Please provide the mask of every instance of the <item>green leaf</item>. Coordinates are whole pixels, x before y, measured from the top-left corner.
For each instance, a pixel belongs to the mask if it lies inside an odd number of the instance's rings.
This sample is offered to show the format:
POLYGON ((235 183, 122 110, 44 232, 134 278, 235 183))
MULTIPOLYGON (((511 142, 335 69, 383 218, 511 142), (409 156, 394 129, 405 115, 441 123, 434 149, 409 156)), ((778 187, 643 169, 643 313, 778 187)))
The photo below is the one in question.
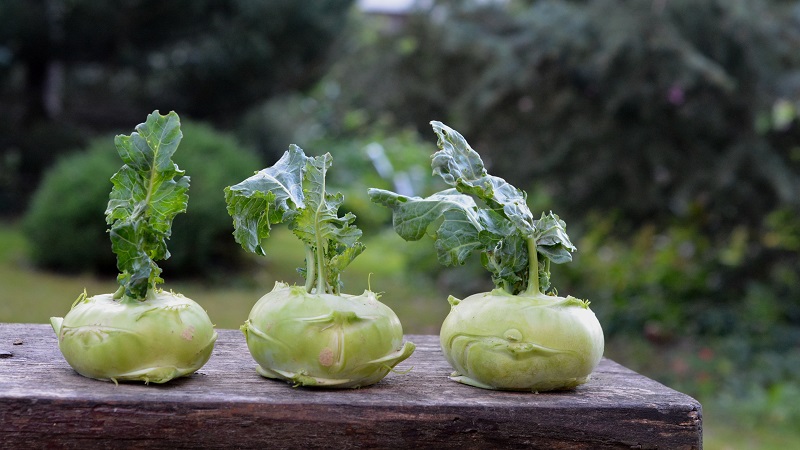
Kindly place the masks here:
POLYGON ((332 247, 333 251, 329 255, 330 264, 328 274, 327 285, 341 288, 341 275, 346 267, 359 255, 364 251, 365 247, 363 243, 359 242, 355 242, 350 246, 339 245, 332 247))
POLYGON ((245 250, 262 255, 266 254, 261 244, 269 235, 271 225, 291 221, 300 208, 304 207, 303 179, 308 158, 299 147, 292 145, 274 165, 257 172, 252 176, 241 182, 224 190, 228 212, 234 220, 234 238, 245 250))
POLYGON ((341 272, 364 250, 363 244, 358 241, 362 233, 353 224, 355 217, 351 212, 339 217, 338 210, 344 199, 341 193, 331 194, 326 191, 326 174, 332 163, 331 154, 308 158, 299 147, 292 145, 277 163, 236 185, 225 189, 228 213, 232 216, 235 230, 234 237, 246 250, 263 255, 264 250, 260 243, 269 236, 270 225, 280 223, 287 223, 290 229, 305 245, 307 250, 307 267, 299 270, 307 279, 306 288, 317 287, 318 292, 339 293, 341 272))
POLYGON ((393 213, 393 225, 396 232, 406 240, 418 240, 424 236, 431 225, 441 223, 435 233, 435 243, 439 261, 445 265, 462 265, 472 251, 481 247, 479 235, 490 220, 481 215, 475 202, 471 197, 462 194, 453 189, 445 190, 426 198, 410 197, 379 189, 369 189, 368 193, 372 201, 392 209, 393 213))
POLYGON ((306 207, 302 209, 290 228, 313 252, 316 257, 317 269, 317 290, 334 293, 338 293, 340 288, 340 274, 355 257, 363 251, 363 244, 357 242, 363 233, 352 224, 356 217, 350 212, 341 217, 338 216, 338 209, 344 201, 341 193, 331 194, 326 191, 326 174, 332 163, 332 156, 327 153, 321 156, 308 159, 305 182, 303 191, 306 199, 306 207))
POLYGON ((511 292, 518 292, 523 290, 527 284, 529 259, 524 237, 516 230, 512 230, 508 234, 500 236, 496 235, 490 235, 486 246, 487 250, 481 254, 481 261, 484 267, 492 273, 492 280, 496 286, 501 286, 511 292))
POLYGON ((326 174, 332 163, 332 158, 329 153, 315 158, 308 158, 305 183, 303 190, 306 201, 306 206, 300 209, 299 215, 290 227, 295 234, 305 243, 314 246, 319 246, 323 253, 327 251, 328 241, 340 242, 347 247, 352 246, 361 237, 361 231, 351 224, 356 218, 351 212, 342 217, 338 217, 338 209, 344 201, 342 193, 332 194, 326 193, 326 174))
POLYGON ((480 230, 474 228, 467 218, 467 214, 462 210, 448 210, 443 213, 443 220, 441 225, 436 232, 435 246, 439 262, 445 265, 461 265, 465 263, 467 257, 475 250, 480 248, 481 243, 478 237, 480 230))
POLYGON ((393 225, 397 233, 406 240, 418 240, 424 236, 429 226, 441 219, 445 211, 452 210, 457 210, 462 212, 468 222, 474 227, 480 229, 480 219, 477 213, 477 205, 471 197, 459 193, 454 189, 445 190, 426 198, 404 196, 390 191, 372 188, 368 190, 368 194, 373 202, 389 207, 393 210, 393 225))
POLYGON ((438 121, 432 121, 431 124, 438 137, 438 145, 440 149, 432 156, 432 165, 434 174, 438 174, 446 183, 454 187, 461 193, 472 195, 484 201, 490 208, 501 210, 503 215, 522 231, 523 235, 530 236, 533 232, 533 217, 526 203, 526 194, 501 178, 489 175, 486 170, 479 154, 472 149, 462 135, 438 121))
POLYGON ((548 214, 543 213, 540 219, 535 221, 534 224, 536 231, 534 236, 537 244, 537 251, 542 254, 554 263, 560 264, 572 261, 571 253, 577 249, 571 242, 566 232, 566 223, 553 213, 548 214))
POLYGON ((113 185, 106 213, 113 250, 117 257, 117 265, 121 273, 117 279, 128 297, 143 299, 149 290, 161 281, 160 270, 155 261, 169 258, 166 240, 170 237, 172 221, 177 214, 186 211, 188 199, 189 178, 171 159, 182 138, 179 116, 174 111, 163 117, 155 110, 143 124, 139 124, 130 136, 116 136, 115 141, 117 151, 125 164, 111 179, 113 185))
POLYGON ((371 201, 392 209, 394 230, 406 240, 418 240, 426 234, 433 234, 439 262, 445 265, 463 264, 472 251, 480 251, 483 266, 491 272, 494 284, 515 295, 527 289, 531 292, 550 289, 549 262, 562 263, 572 260, 570 252, 575 250, 566 233, 565 224, 554 214, 543 214, 540 220, 534 220, 526 201, 526 194, 502 179, 488 174, 480 157, 459 133, 439 122, 433 121, 432 126, 438 137, 439 150, 432 157, 433 172, 441 177, 451 188, 425 198, 405 196, 379 189, 369 189, 371 201))

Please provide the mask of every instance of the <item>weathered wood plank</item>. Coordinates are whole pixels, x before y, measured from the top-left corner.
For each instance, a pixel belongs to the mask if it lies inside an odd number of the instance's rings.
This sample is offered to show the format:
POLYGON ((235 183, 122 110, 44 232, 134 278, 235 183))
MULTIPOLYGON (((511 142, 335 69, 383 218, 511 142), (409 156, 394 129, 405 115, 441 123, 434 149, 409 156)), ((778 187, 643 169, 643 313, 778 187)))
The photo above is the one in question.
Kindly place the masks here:
POLYGON ((544 448, 646 448, 693 449, 702 447, 702 407, 697 401, 604 358, 590 383, 568 392, 535 394, 481 390, 447 380, 450 368, 442 356, 437 336, 408 336, 418 350, 396 369, 414 368, 407 374, 392 373, 377 385, 359 390, 317 390, 298 388, 257 376, 241 332, 219 329, 219 340, 209 363, 194 375, 162 385, 120 384, 91 380, 74 373, 59 353, 53 331, 46 325, 0 324, 0 448, 85 448, 89 447, 122 448, 272 447, 277 448, 335 447, 340 448, 399 448, 404 447, 459 448, 513 447, 544 448))

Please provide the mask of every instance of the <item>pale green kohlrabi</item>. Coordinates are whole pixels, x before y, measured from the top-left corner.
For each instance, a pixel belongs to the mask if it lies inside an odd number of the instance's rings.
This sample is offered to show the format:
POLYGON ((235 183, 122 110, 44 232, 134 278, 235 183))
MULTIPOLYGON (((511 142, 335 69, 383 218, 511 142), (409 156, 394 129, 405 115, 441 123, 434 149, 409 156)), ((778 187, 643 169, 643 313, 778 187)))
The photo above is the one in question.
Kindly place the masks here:
POLYGON ((164 117, 155 111, 129 136, 117 136, 115 140, 117 151, 125 164, 111 179, 113 186, 106 214, 113 250, 117 256, 119 290, 115 293, 88 297, 85 292, 78 298, 64 318, 52 317, 51 323, 56 333, 60 350, 71 367, 81 375, 101 380, 164 383, 174 378, 194 373, 207 362, 212 352, 217 335, 205 310, 195 302, 181 295, 159 289, 161 270, 154 261, 169 258, 166 242, 170 235, 173 217, 187 209, 189 178, 170 160, 182 138, 179 116, 172 111, 164 117))
POLYGON ((254 305, 248 319, 242 327, 250 353, 258 364, 257 372, 265 377, 283 380, 296 385, 341 388, 364 387, 378 382, 396 365, 410 356, 416 347, 411 342, 403 342, 402 326, 394 312, 369 291, 357 296, 342 294, 340 276, 343 270, 365 247, 358 241, 362 232, 352 225, 355 217, 351 212, 340 218, 337 211, 344 197, 326 192, 325 177, 331 163, 331 156, 307 157, 299 147, 292 145, 276 164, 260 171, 238 184, 224 189, 229 214, 233 217, 235 239, 248 251, 261 255, 265 254, 262 242, 268 237, 272 224, 285 223, 304 244, 306 252, 306 266, 300 270, 306 278, 305 286, 290 286, 280 282, 254 305))
POLYGON ((550 284, 550 264, 569 262, 575 248, 566 233, 565 223, 552 212, 535 221, 527 205, 525 193, 501 179, 488 174, 479 156, 459 133, 439 122, 432 122, 438 141, 439 150, 432 157, 433 171, 452 187, 426 198, 404 196, 384 190, 370 189, 369 194, 373 202, 392 208, 394 229, 405 240, 419 240, 432 228, 439 262, 446 265, 463 264, 472 251, 480 251, 482 265, 490 271, 496 288, 490 292, 475 294, 462 300, 450 297, 451 311, 442 325, 440 339, 443 352, 455 371, 451 379, 478 387, 491 389, 541 391, 568 389, 586 382, 602 357, 605 344, 602 329, 588 302, 571 297, 559 297, 550 284))

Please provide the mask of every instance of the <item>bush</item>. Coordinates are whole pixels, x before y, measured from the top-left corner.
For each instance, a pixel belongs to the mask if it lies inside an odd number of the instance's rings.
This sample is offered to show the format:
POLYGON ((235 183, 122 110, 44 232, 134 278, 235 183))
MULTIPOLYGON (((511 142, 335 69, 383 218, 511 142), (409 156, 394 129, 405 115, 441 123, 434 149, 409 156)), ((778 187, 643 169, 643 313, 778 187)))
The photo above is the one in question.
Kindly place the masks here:
POLYGON ((74 271, 111 271, 116 265, 110 242, 106 232, 104 213, 112 185, 109 179, 121 164, 113 149, 113 138, 109 137, 89 143, 87 151, 64 157, 47 172, 35 193, 23 221, 23 230, 29 242, 30 256, 37 266, 54 269, 74 271))
POLYGON ((553 268, 556 287, 574 295, 590 299, 608 334, 659 333, 654 338, 666 338, 690 335, 707 337, 734 334, 781 348, 792 340, 778 332, 786 328, 800 332, 800 305, 790 300, 800 297, 800 258, 795 247, 799 234, 800 215, 789 210, 780 210, 768 216, 756 233, 741 225, 727 234, 710 237, 697 225, 680 220, 666 226, 646 225, 619 239, 619 220, 611 216, 590 216, 591 230, 574 229, 575 243, 578 248, 573 263, 553 268))
MULTIPOLYGON (((104 215, 111 187, 110 177, 123 165, 115 150, 112 136, 93 140, 85 150, 65 157, 49 170, 35 194, 23 222, 24 231, 30 243, 32 260, 37 266, 70 272, 86 271, 107 273, 116 269, 115 260, 107 234, 104 215)), ((253 153, 241 147, 234 139, 207 126, 184 121, 182 125, 183 139, 173 160, 191 177, 187 213, 176 216, 169 246, 172 257, 161 265, 168 276, 203 274, 235 264, 240 253, 237 245, 231 236, 232 228, 230 219, 226 212, 223 189, 248 176, 261 167, 261 163, 253 153)))
POLYGON ((796 385, 798 378, 796 368, 800 358, 800 304, 795 300, 800 297, 800 215, 786 208, 768 215, 756 233, 741 225, 726 235, 709 237, 696 225, 679 221, 666 226, 646 225, 623 238, 615 237, 620 221, 612 216, 591 216, 592 230, 572 232, 579 251, 574 254, 574 263, 553 268, 554 284, 562 292, 588 299, 611 343, 607 348, 614 358, 632 350, 632 341, 647 342, 651 348, 644 357, 619 358, 673 387, 703 398, 721 395, 746 397, 779 388, 785 383, 796 385))

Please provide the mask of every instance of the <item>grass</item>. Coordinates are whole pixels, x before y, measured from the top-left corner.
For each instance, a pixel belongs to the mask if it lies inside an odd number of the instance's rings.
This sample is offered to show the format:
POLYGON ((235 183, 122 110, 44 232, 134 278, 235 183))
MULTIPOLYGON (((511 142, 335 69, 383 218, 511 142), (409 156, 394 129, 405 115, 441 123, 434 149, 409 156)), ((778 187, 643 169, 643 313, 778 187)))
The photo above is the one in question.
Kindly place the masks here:
MULTIPOLYGON (((0 229, 0 322, 49 323, 50 316, 63 316, 69 309, 72 303, 85 289, 89 295, 112 292, 118 287, 113 277, 105 279, 88 274, 66 275, 37 270, 27 260, 26 242, 13 224, 1 223, 0 229)), ((179 292, 201 304, 207 311, 218 328, 237 328, 244 322, 253 304, 273 287, 277 280, 299 284, 304 280, 294 269, 303 264, 304 253, 300 243, 287 231, 276 228, 267 248, 270 257, 255 260, 256 269, 250 274, 239 275, 222 285, 208 283, 203 280, 171 280, 168 273, 162 274, 167 281, 162 287, 179 292)), ((393 252, 380 251, 388 245, 395 245, 394 239, 401 240, 388 234, 378 236, 375 243, 366 242, 368 248, 351 266, 346 274, 345 289, 346 293, 358 294, 369 287, 382 294, 380 299, 395 311, 409 334, 434 334, 450 308, 444 297, 438 298, 434 287, 408 283, 404 276, 404 259, 393 252), (429 296, 419 295, 422 292, 434 292, 429 296)))
POLYGON ((704 413, 704 450, 781 450, 796 449, 800 447, 800 432, 795 425, 783 424, 776 426, 743 427, 734 421, 723 421, 704 413))
MULTIPOLYGON (((50 316, 64 316, 74 300, 85 288, 90 295, 115 291, 115 279, 101 279, 91 275, 63 275, 37 270, 27 260, 26 242, 14 224, 0 222, 0 322, 48 323, 50 316)), ((356 294, 367 288, 382 293, 381 300, 395 310, 403 324, 405 332, 411 334, 436 334, 449 308, 444 296, 428 280, 408 280, 406 257, 395 250, 405 245, 394 233, 385 233, 366 241, 367 249, 352 265, 346 274, 345 291, 356 294)), ((276 280, 299 283, 303 280, 294 270, 302 264, 303 254, 301 246, 291 234, 281 229, 276 229, 267 246, 269 257, 255 259, 256 271, 229 280, 223 285, 197 280, 171 280, 163 287, 185 294, 205 307, 218 328, 237 328, 243 323, 255 301, 271 289, 276 280)), ((753 416, 769 417, 768 407, 746 404, 732 406, 711 396, 698 398, 704 407, 704 448, 711 450, 787 449, 800 447, 800 429, 785 421, 755 420, 753 416)), ((641 339, 625 339, 610 340, 606 355, 657 380, 660 374, 646 372, 661 370, 641 361, 656 361, 661 355, 641 339)))

